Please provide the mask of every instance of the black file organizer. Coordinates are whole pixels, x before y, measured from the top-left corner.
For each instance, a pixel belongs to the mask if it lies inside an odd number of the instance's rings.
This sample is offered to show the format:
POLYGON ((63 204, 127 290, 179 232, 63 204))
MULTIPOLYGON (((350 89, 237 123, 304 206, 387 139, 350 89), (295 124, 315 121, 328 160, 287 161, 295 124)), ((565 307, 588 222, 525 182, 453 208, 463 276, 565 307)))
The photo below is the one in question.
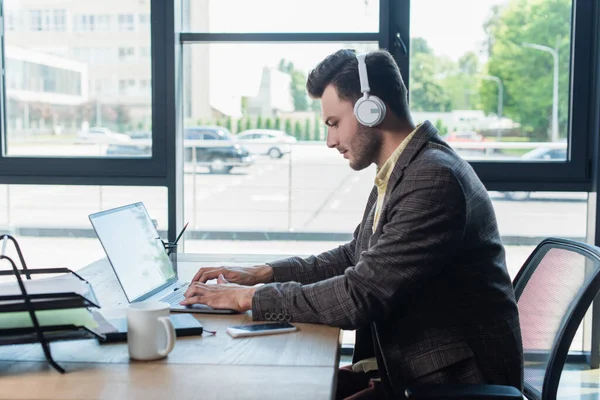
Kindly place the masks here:
POLYGON ((27 311, 31 318, 33 327, 0 329, 0 345, 34 343, 40 342, 48 363, 62 374, 66 371, 56 363, 52 357, 49 343, 54 341, 88 339, 95 338, 105 340, 105 335, 83 326, 68 325, 40 326, 35 311, 76 308, 100 307, 91 286, 87 298, 77 293, 72 292, 43 294, 28 294, 21 275, 25 275, 27 279, 31 279, 31 275, 42 274, 58 274, 71 273, 88 285, 90 284, 76 273, 67 268, 44 268, 28 269, 19 246, 15 238, 9 235, 0 235, 0 247, 4 241, 10 240, 15 246, 22 267, 20 270, 13 260, 0 252, 0 260, 8 260, 12 267, 11 271, 0 271, 0 276, 14 275, 21 291, 21 295, 6 295, 0 296, 0 312, 20 312, 27 311))

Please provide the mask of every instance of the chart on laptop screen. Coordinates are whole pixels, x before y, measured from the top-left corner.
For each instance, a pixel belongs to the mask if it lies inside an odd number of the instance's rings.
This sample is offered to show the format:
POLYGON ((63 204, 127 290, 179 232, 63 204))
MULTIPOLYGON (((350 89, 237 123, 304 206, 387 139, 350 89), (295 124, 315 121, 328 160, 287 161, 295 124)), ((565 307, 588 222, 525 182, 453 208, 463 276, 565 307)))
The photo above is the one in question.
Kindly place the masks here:
POLYGON ((156 288, 175 276, 175 272, 143 204, 138 203, 132 205, 118 208, 93 215, 91 219, 97 234, 129 300, 131 301, 156 288))

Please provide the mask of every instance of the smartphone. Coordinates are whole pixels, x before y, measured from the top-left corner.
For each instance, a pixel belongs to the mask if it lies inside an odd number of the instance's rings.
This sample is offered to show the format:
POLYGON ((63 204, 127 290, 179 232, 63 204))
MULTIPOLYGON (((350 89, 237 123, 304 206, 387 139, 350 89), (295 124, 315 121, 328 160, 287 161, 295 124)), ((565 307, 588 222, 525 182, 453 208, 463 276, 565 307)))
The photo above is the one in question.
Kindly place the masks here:
POLYGON ((297 330, 298 328, 288 322, 276 322, 274 323, 269 323, 253 324, 233 326, 227 327, 226 330, 229 335, 235 338, 240 337, 256 336, 292 332, 297 330))

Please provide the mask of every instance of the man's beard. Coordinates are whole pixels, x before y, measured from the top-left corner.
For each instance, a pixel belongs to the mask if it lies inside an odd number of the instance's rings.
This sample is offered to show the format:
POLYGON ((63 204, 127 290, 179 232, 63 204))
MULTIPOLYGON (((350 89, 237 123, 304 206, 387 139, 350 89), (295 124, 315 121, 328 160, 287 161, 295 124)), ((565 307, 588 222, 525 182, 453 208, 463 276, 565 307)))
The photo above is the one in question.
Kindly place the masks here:
POLYGON ((355 136, 351 142, 352 157, 350 161, 350 167, 355 170, 358 171, 368 167, 374 162, 376 162, 381 150, 382 144, 382 135, 380 131, 374 128, 370 128, 359 124, 355 136))

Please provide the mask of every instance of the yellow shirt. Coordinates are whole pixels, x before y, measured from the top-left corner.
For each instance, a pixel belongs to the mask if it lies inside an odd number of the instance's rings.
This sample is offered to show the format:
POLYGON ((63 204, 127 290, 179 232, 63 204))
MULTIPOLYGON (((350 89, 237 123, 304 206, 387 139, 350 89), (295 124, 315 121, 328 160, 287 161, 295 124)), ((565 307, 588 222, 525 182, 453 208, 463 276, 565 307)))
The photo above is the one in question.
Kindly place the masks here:
POLYGON ((373 225, 373 232, 375 231, 378 223, 381 209, 385 196, 388 182, 394 167, 399 159, 401 154, 406 147, 418 128, 418 125, 401 143, 388 159, 378 171, 375 180, 375 184, 378 190, 378 194, 373 225))

